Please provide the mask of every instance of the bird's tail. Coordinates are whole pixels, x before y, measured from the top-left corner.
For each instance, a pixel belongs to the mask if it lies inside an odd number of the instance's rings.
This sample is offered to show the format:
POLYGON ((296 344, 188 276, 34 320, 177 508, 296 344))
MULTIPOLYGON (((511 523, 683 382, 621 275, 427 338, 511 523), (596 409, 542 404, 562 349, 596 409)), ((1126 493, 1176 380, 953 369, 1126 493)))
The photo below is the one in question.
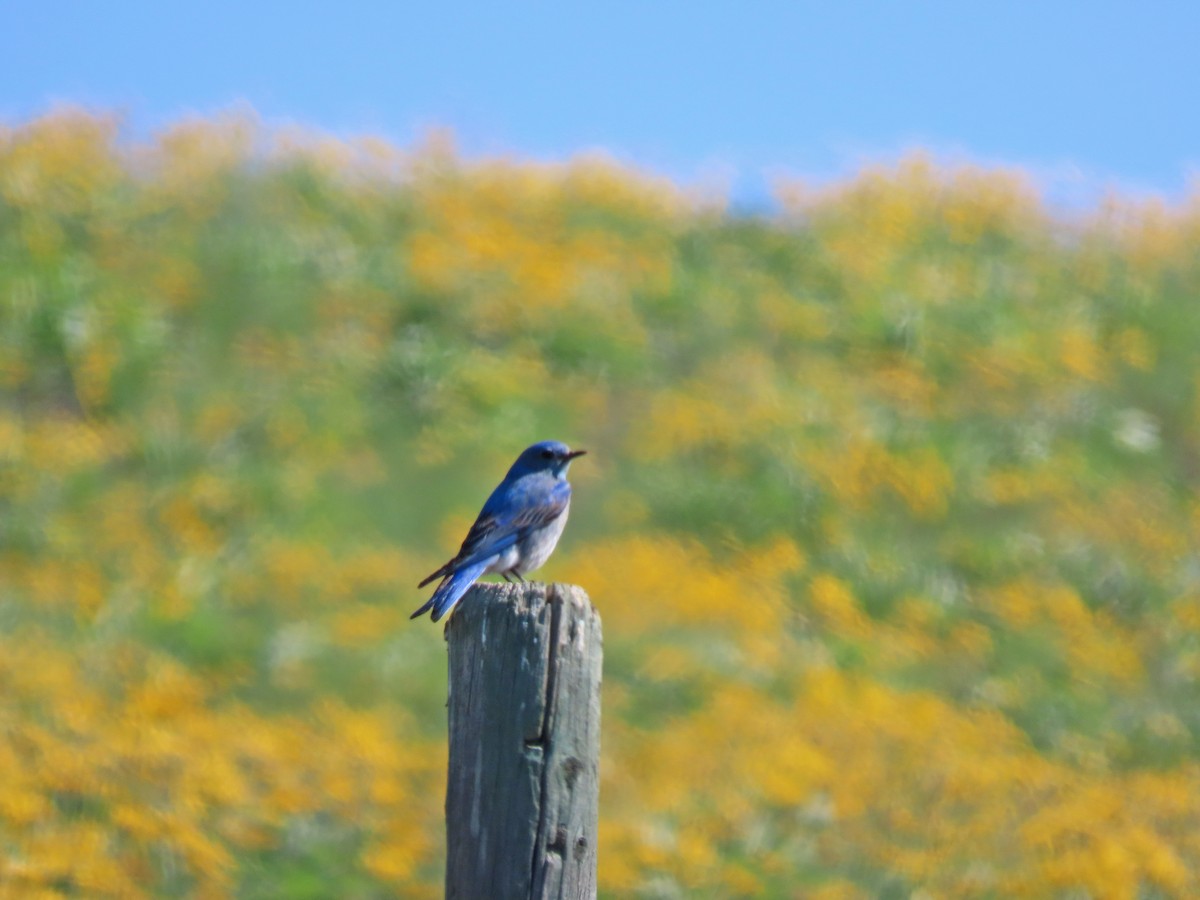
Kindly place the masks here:
POLYGON ((484 572, 492 559, 486 559, 471 565, 462 567, 443 580, 429 600, 413 613, 411 617, 415 619, 432 609, 431 620, 436 622, 451 611, 463 595, 484 572))

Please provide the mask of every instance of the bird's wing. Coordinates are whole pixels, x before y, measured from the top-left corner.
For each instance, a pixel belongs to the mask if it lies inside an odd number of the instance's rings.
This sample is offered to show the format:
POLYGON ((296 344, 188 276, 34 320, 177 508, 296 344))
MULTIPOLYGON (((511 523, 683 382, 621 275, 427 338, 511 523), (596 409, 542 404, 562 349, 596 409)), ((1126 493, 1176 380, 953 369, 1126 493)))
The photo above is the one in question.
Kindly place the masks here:
POLYGON ((534 530, 544 527, 558 518, 568 506, 571 495, 570 485, 565 481, 556 481, 547 488, 503 485, 494 492, 475 521, 456 556, 426 578, 418 587, 422 587, 439 577, 444 577, 465 566, 469 566, 507 550, 534 530))
POLYGON ((530 532, 546 526, 560 516, 569 504, 571 493, 570 485, 564 481, 556 481, 548 487, 519 489, 509 492, 505 502, 498 503, 493 510, 489 510, 490 501, 464 541, 457 558, 456 566, 467 565, 502 552, 526 537, 530 532))

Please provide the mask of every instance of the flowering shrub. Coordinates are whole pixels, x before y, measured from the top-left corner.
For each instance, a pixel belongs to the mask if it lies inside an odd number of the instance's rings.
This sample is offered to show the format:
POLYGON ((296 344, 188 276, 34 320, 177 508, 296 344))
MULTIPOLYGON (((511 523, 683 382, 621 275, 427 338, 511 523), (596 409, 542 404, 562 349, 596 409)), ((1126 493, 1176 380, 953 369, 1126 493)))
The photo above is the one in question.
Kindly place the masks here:
POLYGON ((194 120, 136 146, 105 116, 67 110, 0 132, 0 893, 24 896, 439 896, 441 883, 445 672, 439 633, 407 622, 418 580, 457 544, 487 491, 526 442, 556 436, 593 451, 573 471, 577 500, 568 534, 545 576, 582 584, 602 613, 606 629, 600 887, 607 896, 1194 896, 1200 889, 1200 555, 1200 315, 1200 205, 1107 200, 1087 218, 1055 215, 1019 174, 951 167, 917 156, 819 192, 781 184, 779 214, 764 220, 725 215, 673 186, 594 157, 552 165, 461 161, 443 140, 410 150, 264 131, 253 119, 194 120))

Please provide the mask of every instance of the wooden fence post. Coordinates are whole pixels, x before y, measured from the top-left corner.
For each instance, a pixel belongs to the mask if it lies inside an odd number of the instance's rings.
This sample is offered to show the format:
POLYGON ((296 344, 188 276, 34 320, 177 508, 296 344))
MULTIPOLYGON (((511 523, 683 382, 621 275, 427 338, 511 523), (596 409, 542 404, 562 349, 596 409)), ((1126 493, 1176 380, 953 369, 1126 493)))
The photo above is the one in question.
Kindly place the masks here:
POLYGON ((601 656, 601 623, 584 590, 569 584, 477 584, 463 599, 445 628, 449 649, 449 768, 446 802, 447 859, 445 896, 451 900, 560 900, 596 897, 601 656))

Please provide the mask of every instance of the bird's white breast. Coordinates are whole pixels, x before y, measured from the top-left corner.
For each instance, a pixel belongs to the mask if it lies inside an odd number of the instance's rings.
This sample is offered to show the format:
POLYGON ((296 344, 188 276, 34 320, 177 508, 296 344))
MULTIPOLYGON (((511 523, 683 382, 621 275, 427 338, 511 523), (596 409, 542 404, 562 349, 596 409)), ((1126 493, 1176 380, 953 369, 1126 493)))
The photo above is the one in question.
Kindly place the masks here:
POLYGON ((546 526, 531 533, 520 545, 520 558, 515 567, 523 574, 538 569, 548 560, 564 530, 568 517, 569 501, 561 514, 546 526))
POLYGON ((513 545, 498 555, 495 559, 485 570, 484 574, 500 574, 512 570, 517 564, 520 557, 520 545, 513 545))

